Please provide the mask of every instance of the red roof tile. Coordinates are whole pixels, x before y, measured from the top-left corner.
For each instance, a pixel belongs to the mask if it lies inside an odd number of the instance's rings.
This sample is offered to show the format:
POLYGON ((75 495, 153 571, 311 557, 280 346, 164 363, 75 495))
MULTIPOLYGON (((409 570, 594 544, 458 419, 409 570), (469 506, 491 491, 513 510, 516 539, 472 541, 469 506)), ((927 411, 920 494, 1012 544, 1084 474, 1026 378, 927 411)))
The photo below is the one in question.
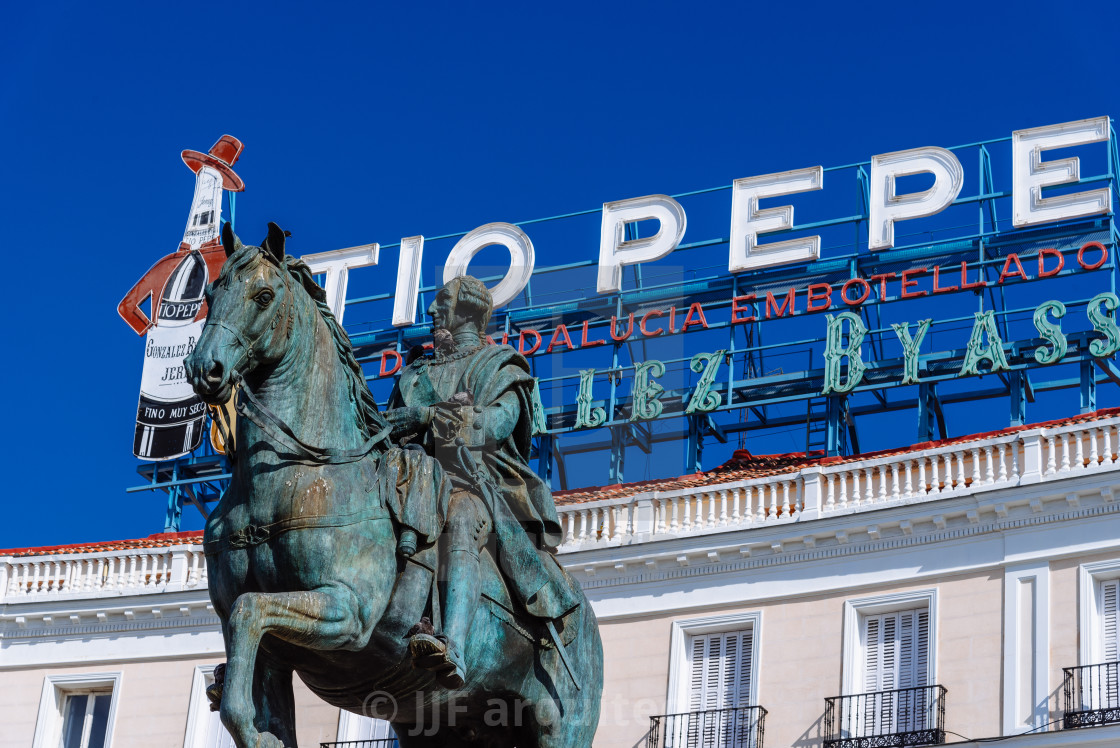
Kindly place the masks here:
POLYGON ((0 549, 0 557, 7 556, 12 557, 82 553, 91 553, 109 551, 134 550, 167 547, 186 544, 198 543, 202 541, 202 531, 166 533, 157 533, 141 539, 109 541, 53 546, 6 549, 0 549))

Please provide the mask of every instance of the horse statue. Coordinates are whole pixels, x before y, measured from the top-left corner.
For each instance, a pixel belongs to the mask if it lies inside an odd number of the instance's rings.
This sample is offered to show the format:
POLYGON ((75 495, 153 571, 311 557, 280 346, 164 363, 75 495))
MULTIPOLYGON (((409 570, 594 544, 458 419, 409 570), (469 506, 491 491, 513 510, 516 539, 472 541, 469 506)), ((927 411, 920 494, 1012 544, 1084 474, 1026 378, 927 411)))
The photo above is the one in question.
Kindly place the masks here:
POLYGON ((586 596, 558 633, 516 604, 493 557, 482 551, 482 595, 461 653, 467 677, 459 689, 440 685, 435 673, 413 665, 408 637, 439 613, 439 539, 421 536, 415 553, 399 552, 401 503, 408 491, 439 491, 441 465, 418 449, 401 449, 389 442, 390 428, 376 406, 346 334, 325 305, 325 295, 305 263, 284 253, 285 233, 272 223, 261 247, 242 245, 227 224, 222 236, 227 258, 219 278, 206 290, 209 310, 205 328, 184 365, 195 391, 210 405, 234 402, 239 417, 227 443, 232 465, 231 484, 206 522, 204 545, 209 576, 209 593, 222 624, 227 659, 221 684, 210 695, 238 748, 296 748, 292 673, 332 706, 390 721, 403 748, 590 748, 598 721, 602 684, 602 647, 596 621, 586 596), (398 480, 385 480, 385 465, 416 467, 392 473, 398 480))

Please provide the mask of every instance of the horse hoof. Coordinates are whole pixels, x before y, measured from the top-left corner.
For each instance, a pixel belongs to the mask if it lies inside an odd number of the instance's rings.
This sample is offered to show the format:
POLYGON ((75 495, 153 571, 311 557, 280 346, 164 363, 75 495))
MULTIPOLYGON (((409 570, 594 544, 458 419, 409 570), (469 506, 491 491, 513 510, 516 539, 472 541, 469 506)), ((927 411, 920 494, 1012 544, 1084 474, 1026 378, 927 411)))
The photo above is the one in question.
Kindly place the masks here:
POLYGON ((445 688, 452 690, 457 690, 465 685, 465 672, 454 647, 432 635, 420 633, 412 636, 409 641, 409 647, 414 666, 434 673, 439 684, 445 688))
POLYGON ((281 740, 271 733, 266 732, 264 733, 259 733, 257 739, 255 748, 287 748, 281 740))

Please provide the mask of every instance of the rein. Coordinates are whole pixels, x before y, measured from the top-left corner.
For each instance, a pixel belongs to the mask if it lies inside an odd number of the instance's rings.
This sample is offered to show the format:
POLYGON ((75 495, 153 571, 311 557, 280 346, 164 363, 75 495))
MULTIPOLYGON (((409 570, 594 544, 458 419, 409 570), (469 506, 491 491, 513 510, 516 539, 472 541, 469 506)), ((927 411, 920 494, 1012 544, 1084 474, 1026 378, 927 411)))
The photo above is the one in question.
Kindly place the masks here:
POLYGON ((258 400, 240 375, 235 374, 245 399, 238 402, 235 407, 238 414, 248 419, 275 441, 286 442, 298 452, 302 460, 323 464, 343 464, 358 461, 373 451, 377 444, 390 436, 391 427, 387 425, 373 435, 356 449, 346 450, 313 446, 300 439, 288 425, 265 405, 258 400))

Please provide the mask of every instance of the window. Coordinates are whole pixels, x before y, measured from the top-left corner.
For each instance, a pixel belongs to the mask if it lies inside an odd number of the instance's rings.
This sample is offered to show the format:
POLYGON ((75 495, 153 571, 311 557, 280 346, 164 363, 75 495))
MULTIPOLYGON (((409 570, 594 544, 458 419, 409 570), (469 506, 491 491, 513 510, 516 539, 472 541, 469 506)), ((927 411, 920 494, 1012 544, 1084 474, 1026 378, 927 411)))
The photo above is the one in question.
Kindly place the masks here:
POLYGON ((109 709, 112 698, 111 692, 90 691, 85 693, 75 692, 67 693, 64 698, 63 709, 64 718, 63 727, 62 748, 105 748, 109 709))
POLYGON ((864 656, 863 665, 863 692, 887 691, 928 685, 929 623, 928 608, 919 608, 883 614, 862 616, 862 627, 861 638, 864 656))
POLYGON ((388 722, 341 710, 337 735, 338 742, 353 742, 362 741, 355 748, 396 748, 395 736, 388 722))
POLYGON ((659 734, 664 737, 660 745, 687 748, 718 745, 750 748, 758 744, 762 714, 758 699, 758 643, 760 639, 760 613, 749 613, 674 622, 671 635, 670 686, 667 714, 659 717, 659 734))
POLYGON ((121 677, 120 673, 103 674, 55 675, 45 677, 32 748, 107 748, 111 745, 117 698, 121 677))
POLYGON ((1120 559, 1080 565, 1080 665, 1085 666, 1120 661, 1120 559))
POLYGON ((235 748, 235 743, 222 723, 218 712, 210 710, 210 702, 204 690, 214 683, 214 665, 196 667, 192 684, 191 699, 188 714, 187 730, 185 735, 184 748, 235 748))
POLYGON ((939 730, 940 689, 935 686, 935 649, 936 591, 928 590, 911 593, 901 593, 850 601, 845 604, 844 683, 842 696, 829 699, 829 710, 837 739, 873 738, 911 734, 916 744, 926 741, 930 730, 939 730))

